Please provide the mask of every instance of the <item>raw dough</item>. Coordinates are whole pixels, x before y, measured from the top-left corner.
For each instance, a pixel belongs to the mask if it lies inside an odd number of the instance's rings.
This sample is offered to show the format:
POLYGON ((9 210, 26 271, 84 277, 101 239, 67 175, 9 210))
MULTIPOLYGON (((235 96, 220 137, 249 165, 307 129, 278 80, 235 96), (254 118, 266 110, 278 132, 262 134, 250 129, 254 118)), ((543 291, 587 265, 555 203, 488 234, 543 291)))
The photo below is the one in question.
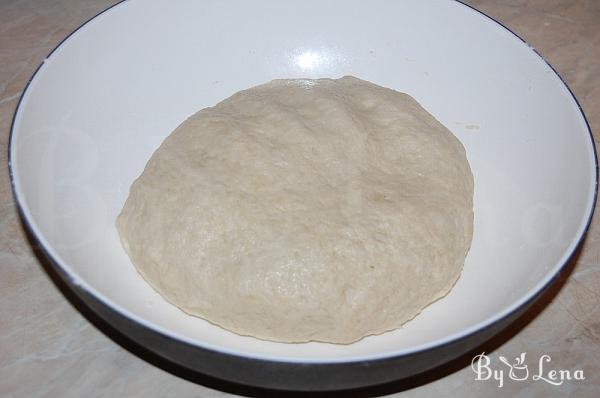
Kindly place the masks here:
POLYGON ((313 341, 347 343, 397 328, 417 315, 424 307, 448 293, 460 274, 472 237, 473 179, 463 146, 452 134, 410 96, 350 76, 335 80, 278 80, 240 92, 211 108, 202 109, 179 126, 151 157, 142 175, 135 181, 117 223, 122 243, 139 272, 163 297, 185 311, 237 333, 280 342, 302 342, 313 341))

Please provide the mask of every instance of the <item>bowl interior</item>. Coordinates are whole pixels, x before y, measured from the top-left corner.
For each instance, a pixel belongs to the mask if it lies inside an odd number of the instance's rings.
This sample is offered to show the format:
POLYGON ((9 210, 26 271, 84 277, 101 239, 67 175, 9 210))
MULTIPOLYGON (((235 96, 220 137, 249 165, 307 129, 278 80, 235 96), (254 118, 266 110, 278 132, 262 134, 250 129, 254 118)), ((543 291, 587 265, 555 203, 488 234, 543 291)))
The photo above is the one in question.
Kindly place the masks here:
POLYGON ((551 279, 579 241, 592 211, 595 191, 595 156, 587 125, 574 99, 556 74, 531 48, 495 22, 456 1, 308 1, 300 2, 256 1, 176 0, 167 6, 159 0, 131 0, 108 10, 74 33, 42 65, 22 99, 12 132, 11 155, 15 193, 27 220, 44 246, 73 280, 138 321, 195 344, 243 355, 291 360, 342 361, 411 352, 474 331, 515 308, 551 279), (475 233, 462 276, 450 294, 434 304, 401 329, 345 346, 319 343, 279 344, 236 335, 183 313, 163 300, 137 273, 120 245, 114 223, 132 183, 163 139, 188 116, 242 89, 277 78, 308 77, 339 77, 349 74, 410 94, 464 142, 475 179, 475 233))

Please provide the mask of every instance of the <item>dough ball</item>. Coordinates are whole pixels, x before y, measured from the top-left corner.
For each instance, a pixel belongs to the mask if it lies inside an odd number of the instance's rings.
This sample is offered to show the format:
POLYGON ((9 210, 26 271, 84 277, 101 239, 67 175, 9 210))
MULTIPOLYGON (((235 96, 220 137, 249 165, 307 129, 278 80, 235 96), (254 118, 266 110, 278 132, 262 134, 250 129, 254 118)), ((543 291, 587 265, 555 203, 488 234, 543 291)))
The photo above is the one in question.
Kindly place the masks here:
POLYGON ((463 146, 451 133, 410 96, 352 77, 338 79, 278 80, 240 92, 210 108, 201 110, 182 123, 153 154, 141 176, 134 182, 117 224, 122 243, 137 270, 164 298, 187 313, 202 318, 238 334, 281 342, 320 342, 351 343, 363 337, 395 329, 416 316, 427 305, 447 294, 460 274, 472 237, 473 213, 473 179, 463 146))

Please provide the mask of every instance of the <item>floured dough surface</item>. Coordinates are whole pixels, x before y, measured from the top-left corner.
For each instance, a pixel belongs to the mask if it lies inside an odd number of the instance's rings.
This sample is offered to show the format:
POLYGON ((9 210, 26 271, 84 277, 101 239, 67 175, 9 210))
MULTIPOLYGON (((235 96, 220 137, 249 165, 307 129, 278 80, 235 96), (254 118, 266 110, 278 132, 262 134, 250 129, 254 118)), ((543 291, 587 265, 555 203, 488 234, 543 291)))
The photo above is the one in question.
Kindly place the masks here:
POLYGON ((163 297, 185 311, 237 333, 280 342, 319 341, 345 343, 400 327, 432 302, 446 294, 458 278, 472 238, 473 179, 463 146, 453 135, 410 96, 351 77, 334 80, 278 80, 240 92, 211 108, 203 109, 182 123, 153 154, 141 176, 135 181, 116 224, 123 244, 137 270, 163 297))

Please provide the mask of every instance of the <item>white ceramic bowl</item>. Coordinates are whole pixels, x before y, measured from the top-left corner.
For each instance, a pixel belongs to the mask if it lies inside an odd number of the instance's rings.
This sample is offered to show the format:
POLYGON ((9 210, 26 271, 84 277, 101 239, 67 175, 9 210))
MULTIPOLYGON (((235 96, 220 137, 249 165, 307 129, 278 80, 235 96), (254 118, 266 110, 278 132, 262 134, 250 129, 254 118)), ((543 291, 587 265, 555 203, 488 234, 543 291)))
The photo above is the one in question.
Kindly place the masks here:
POLYGON ((499 24, 456 0, 360 1, 356 0, 304 1, 130 0, 104 11, 72 34, 45 59, 22 96, 13 122, 10 144, 10 164, 14 193, 24 222, 73 291, 114 326, 161 356, 212 376, 264 387, 298 389, 338 389, 379 383, 416 373, 455 357, 507 324, 558 274, 584 235, 594 207, 597 177, 594 144, 583 113, 566 85, 533 49, 499 24), (189 115, 245 88, 277 78, 310 77, 340 77, 348 74, 411 94, 463 142, 475 177, 475 225, 473 242, 461 277, 452 292, 399 330, 368 338, 351 345, 273 343, 237 335, 185 314, 162 299, 137 273, 119 243, 114 223, 132 183, 162 140, 189 115))

